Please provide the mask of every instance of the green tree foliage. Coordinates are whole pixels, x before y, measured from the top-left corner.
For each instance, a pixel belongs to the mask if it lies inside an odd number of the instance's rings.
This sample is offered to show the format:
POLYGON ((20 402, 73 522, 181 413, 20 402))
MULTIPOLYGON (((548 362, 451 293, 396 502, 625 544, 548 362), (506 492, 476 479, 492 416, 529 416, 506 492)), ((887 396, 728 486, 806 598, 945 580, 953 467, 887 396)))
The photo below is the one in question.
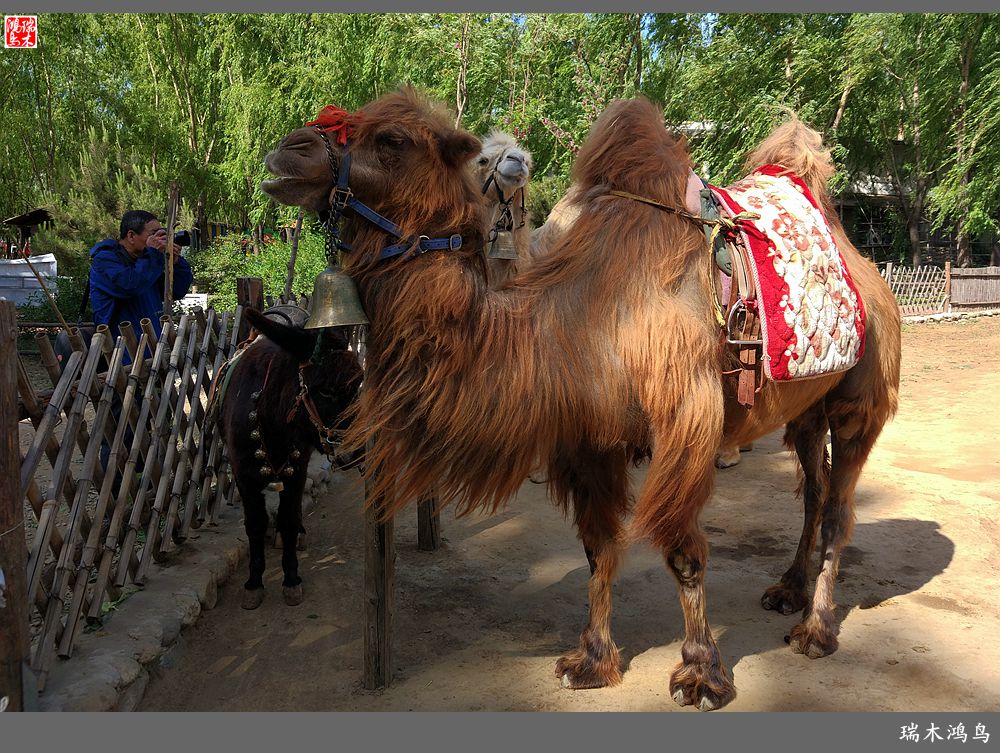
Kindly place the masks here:
MULTIPOLYGON (((276 206, 257 189, 264 176, 263 157, 286 132, 308 120, 330 101, 350 110, 403 83, 412 83, 449 104, 461 125, 481 136, 496 126, 510 131, 535 154, 532 210, 539 221, 567 188, 574 155, 594 119, 612 99, 642 93, 663 104, 668 121, 688 134, 697 166, 716 184, 738 178, 747 151, 791 109, 827 135, 840 168, 835 191, 872 177, 889 181, 896 192, 901 241, 914 261, 921 254, 922 217, 958 236, 960 251, 975 234, 996 233, 1000 224, 1000 159, 994 145, 1000 132, 1000 26, 995 15, 899 14, 432 14, 41 14, 38 49, 0 52, 0 175, 0 216, 46 205, 56 217, 55 230, 39 237, 36 250, 55 250, 71 275, 81 274, 87 246, 113 233, 123 209, 140 205, 163 215, 169 180, 180 183, 184 226, 218 221, 252 233, 260 258, 239 264, 268 264, 271 252, 261 244, 264 229, 294 220, 294 210, 276 206)), ((200 283, 213 286, 235 278, 234 267, 213 278, 204 254, 198 260, 200 283)))

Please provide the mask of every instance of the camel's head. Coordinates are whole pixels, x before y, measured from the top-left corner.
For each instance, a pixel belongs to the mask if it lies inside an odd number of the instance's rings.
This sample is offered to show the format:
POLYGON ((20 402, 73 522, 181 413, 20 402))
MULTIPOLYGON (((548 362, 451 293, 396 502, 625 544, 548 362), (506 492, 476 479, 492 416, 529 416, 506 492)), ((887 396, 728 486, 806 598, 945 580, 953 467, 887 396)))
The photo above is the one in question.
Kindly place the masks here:
POLYGON ((311 126, 293 130, 265 160, 265 166, 277 178, 263 182, 260 189, 280 203, 296 205, 322 214, 328 210, 345 149, 350 149, 349 187, 357 199, 413 235, 428 235, 459 231, 463 227, 478 221, 479 192, 465 166, 480 149, 479 141, 467 132, 454 127, 448 114, 408 87, 375 100, 352 114, 330 108, 341 119, 324 135, 311 126))
POLYGON ((533 165, 532 154, 517 144, 514 138, 504 132, 493 131, 484 139, 478 156, 474 161, 474 168, 481 186, 485 185, 491 174, 505 196, 509 198, 512 193, 528 184, 533 165))

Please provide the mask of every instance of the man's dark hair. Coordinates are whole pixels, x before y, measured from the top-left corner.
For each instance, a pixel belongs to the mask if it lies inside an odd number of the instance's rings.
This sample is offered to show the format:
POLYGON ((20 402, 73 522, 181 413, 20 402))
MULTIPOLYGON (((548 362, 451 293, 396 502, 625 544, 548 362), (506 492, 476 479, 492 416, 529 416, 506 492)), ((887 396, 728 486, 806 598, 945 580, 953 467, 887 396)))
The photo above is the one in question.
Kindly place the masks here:
POLYGON ((120 225, 120 239, 124 239, 130 230, 137 234, 141 233, 147 223, 158 218, 151 213, 143 210, 130 210, 123 215, 120 225))

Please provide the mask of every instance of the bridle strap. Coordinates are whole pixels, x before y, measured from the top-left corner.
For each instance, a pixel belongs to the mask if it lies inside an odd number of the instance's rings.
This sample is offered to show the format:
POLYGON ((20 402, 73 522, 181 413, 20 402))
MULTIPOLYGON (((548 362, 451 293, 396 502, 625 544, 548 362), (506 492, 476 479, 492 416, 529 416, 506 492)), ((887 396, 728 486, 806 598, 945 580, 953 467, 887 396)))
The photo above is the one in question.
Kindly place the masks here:
MULTIPOLYGON (((514 193, 506 200, 496 178, 498 167, 503 157, 503 153, 482 186, 481 192, 485 196, 491 184, 494 186, 502 209, 498 218, 490 230, 488 242, 495 240, 500 231, 511 231, 515 229, 511 205, 514 198, 514 193)), ((522 216, 518 229, 523 228, 526 222, 525 192, 520 188, 520 200, 522 216)))
POLYGON ((339 167, 329 140, 325 132, 317 127, 317 131, 324 141, 333 174, 337 177, 337 184, 331 195, 330 204, 330 213, 326 221, 328 251, 332 253, 333 247, 347 253, 353 252, 353 247, 339 239, 338 223, 347 209, 402 241, 383 247, 377 260, 383 261, 403 254, 411 250, 415 251, 414 257, 433 250, 457 250, 462 247, 463 237, 458 233, 446 237, 430 238, 424 235, 406 237, 403 229, 356 198, 348 185, 351 161, 351 142, 347 139, 339 167))

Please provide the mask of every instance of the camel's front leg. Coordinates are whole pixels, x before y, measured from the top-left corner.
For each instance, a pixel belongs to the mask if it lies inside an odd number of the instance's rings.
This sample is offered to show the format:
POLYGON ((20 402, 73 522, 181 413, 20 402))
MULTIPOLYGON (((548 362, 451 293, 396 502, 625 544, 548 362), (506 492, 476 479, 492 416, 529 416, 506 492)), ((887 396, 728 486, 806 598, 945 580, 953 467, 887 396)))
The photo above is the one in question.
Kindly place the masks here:
POLYGON ((682 648, 682 662, 671 675, 669 689, 674 700, 682 705, 694 705, 703 710, 717 709, 733 700, 736 691, 711 632, 706 613, 704 579, 709 547, 698 521, 701 510, 710 497, 714 481, 714 460, 722 430, 722 403, 716 374, 707 372, 684 388, 687 399, 657 422, 659 430, 654 438, 654 454, 635 512, 633 523, 638 533, 644 534, 662 553, 667 566, 676 579, 685 622, 685 636, 682 648))
POLYGON ((626 460, 625 453, 596 453, 585 448, 570 458, 561 458, 550 465, 550 475, 554 496, 565 504, 572 497, 578 534, 583 543, 590 567, 589 594, 590 615, 588 625, 581 635, 579 645, 557 661, 556 672, 565 687, 579 689, 613 686, 620 683, 621 676, 619 652, 611 637, 612 584, 620 563, 623 546, 621 538, 621 521, 628 507, 626 460))
POLYGON ((707 543, 702 533, 698 529, 691 531, 681 546, 675 548, 666 555, 667 565, 676 578, 685 621, 685 637, 682 647, 682 662, 672 673, 669 686, 672 697, 680 705, 695 705, 702 711, 712 710, 726 705, 735 698, 736 690, 724 665, 719 649, 712 636, 705 609, 704 576, 708 550, 707 543))

